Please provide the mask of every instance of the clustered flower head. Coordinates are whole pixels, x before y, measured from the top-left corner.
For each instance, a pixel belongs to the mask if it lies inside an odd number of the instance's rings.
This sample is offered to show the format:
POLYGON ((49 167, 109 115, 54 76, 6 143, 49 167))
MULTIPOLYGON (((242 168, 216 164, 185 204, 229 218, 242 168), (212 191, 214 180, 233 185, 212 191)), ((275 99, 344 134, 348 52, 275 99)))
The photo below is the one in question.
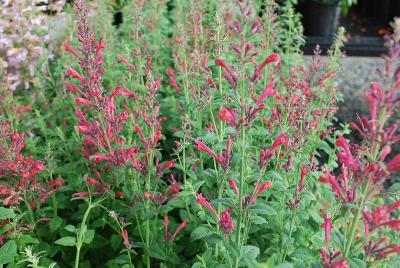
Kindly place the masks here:
MULTIPOLYGON (((94 34, 89 30, 86 11, 81 0, 75 3, 75 13, 79 16, 78 25, 78 39, 81 43, 81 47, 75 48, 71 47, 68 43, 64 43, 64 49, 76 58, 83 71, 83 75, 71 67, 67 69, 66 74, 78 82, 78 85, 66 81, 68 91, 80 95, 74 99, 77 105, 76 114, 78 121, 77 130, 84 135, 83 147, 82 149, 85 156, 93 161, 97 166, 101 162, 106 162, 108 167, 125 165, 129 160, 135 169, 146 170, 145 162, 141 162, 136 158, 140 153, 140 149, 126 144, 125 140, 121 136, 124 130, 125 124, 129 118, 130 111, 126 108, 121 111, 117 110, 115 98, 117 96, 128 98, 134 98, 137 96, 130 91, 119 86, 115 88, 107 95, 103 87, 102 75, 106 70, 102 67, 103 61, 103 50, 105 46, 103 41, 100 37, 96 43, 94 34)), ((101 181, 99 167, 95 167, 93 171, 101 181)), ((134 127, 141 135, 141 130, 139 126, 134 127)), ((143 134, 140 138, 145 139, 143 134)))
POLYGON ((23 135, 18 133, 10 128, 9 122, 0 122, 0 179, 6 179, 0 185, 0 195, 3 206, 11 206, 18 205, 25 200, 33 209, 46 201, 48 197, 57 192, 63 186, 64 182, 61 178, 56 178, 47 182, 38 175, 46 169, 44 162, 35 160, 31 157, 26 157, 22 154, 25 144, 23 135))

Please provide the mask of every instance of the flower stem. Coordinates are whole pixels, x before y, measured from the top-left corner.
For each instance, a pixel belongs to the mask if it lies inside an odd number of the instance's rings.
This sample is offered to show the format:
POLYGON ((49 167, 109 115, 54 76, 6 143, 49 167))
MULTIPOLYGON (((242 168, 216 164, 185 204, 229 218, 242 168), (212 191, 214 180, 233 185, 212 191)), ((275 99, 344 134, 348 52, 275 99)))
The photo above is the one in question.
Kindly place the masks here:
POLYGON ((77 268, 79 268, 79 265, 80 251, 83 244, 84 239, 84 235, 87 229, 86 222, 90 212, 93 207, 93 203, 92 205, 90 198, 89 201, 88 207, 86 210, 80 226, 78 235, 77 236, 76 246, 77 250, 76 252, 75 263, 74 267, 77 268))
POLYGON ((357 209, 357 211, 353 219, 350 224, 351 224, 349 235, 350 236, 346 238, 345 250, 344 251, 343 257, 346 258, 348 257, 353 241, 356 229, 357 221, 361 214, 361 212, 364 206, 367 195, 369 184, 370 179, 368 179, 365 185, 365 187, 363 191, 362 200, 361 198, 360 204, 357 209))
MULTIPOLYGON (((289 230, 289 234, 288 239, 290 239, 292 235, 293 229, 294 224, 296 216, 295 210, 293 210, 292 213, 290 225, 289 230)), ((284 262, 286 258, 289 246, 286 246, 282 259, 282 262, 284 262)))

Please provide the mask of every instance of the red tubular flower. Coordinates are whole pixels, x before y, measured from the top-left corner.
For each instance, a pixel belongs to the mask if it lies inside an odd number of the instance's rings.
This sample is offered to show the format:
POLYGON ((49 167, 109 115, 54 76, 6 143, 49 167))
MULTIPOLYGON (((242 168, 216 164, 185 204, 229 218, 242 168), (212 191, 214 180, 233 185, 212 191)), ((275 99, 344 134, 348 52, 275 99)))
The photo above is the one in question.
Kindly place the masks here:
POLYGON ((260 97, 257 99, 256 104, 258 106, 260 106, 266 98, 273 96, 277 94, 277 91, 274 90, 275 83, 274 82, 270 82, 266 87, 260 97))
POLYGON ((123 242, 125 246, 127 249, 131 249, 133 245, 132 245, 130 241, 129 242, 128 231, 125 229, 123 229, 123 231, 119 233, 119 235, 123 240, 123 242))
POLYGON ((257 199, 263 192, 273 186, 271 181, 267 181, 260 186, 259 184, 259 180, 257 180, 255 185, 254 188, 253 193, 253 197, 254 203, 257 199))
POLYGON ((166 71, 166 73, 169 78, 169 83, 175 90, 179 95, 181 92, 181 90, 179 86, 177 85, 176 80, 176 76, 174 70, 170 68, 169 67, 166 71))
POLYGON ((331 264, 330 268, 349 268, 349 265, 346 259, 341 259, 337 261, 336 261, 331 264))
POLYGON ((400 170, 400 154, 397 154, 396 156, 389 161, 386 165, 386 167, 390 173, 393 173, 400 170))
POLYGON ((163 163, 160 165, 157 164, 156 167, 157 172, 158 176, 161 176, 164 171, 170 169, 174 168, 176 164, 175 165, 175 160, 170 160, 172 161, 167 161, 163 163))
POLYGON ((387 211, 390 213, 391 212, 396 209, 400 207, 400 199, 388 207, 387 211))
POLYGON ((265 67, 267 65, 274 62, 278 62, 280 61, 280 57, 278 54, 274 53, 272 53, 272 54, 268 56, 258 68, 256 68, 252 77, 252 81, 255 82, 260 76, 262 71, 265 67))
POLYGON ((174 241, 177 235, 181 230, 187 226, 187 222, 185 221, 182 222, 177 228, 174 233, 175 234, 171 234, 168 230, 168 227, 170 223, 167 215, 165 215, 162 222, 164 230, 164 236, 165 240, 170 242, 174 241))
POLYGON ((304 163, 301 167, 300 181, 299 182, 298 186, 296 187, 295 194, 298 195, 299 195, 299 194, 302 190, 304 186, 304 181, 305 177, 310 171, 306 166, 304 163))
POLYGON ((323 228, 324 226, 325 240, 326 247, 327 251, 329 249, 329 245, 330 239, 331 229, 333 228, 331 219, 330 219, 328 211, 327 213, 326 211, 324 215, 324 219, 323 228))
POLYGON ((231 187, 236 195, 239 195, 239 191, 236 183, 233 179, 229 179, 228 182, 231 187))
POLYGON ((360 165, 360 162, 356 159, 354 159, 352 155, 350 150, 350 146, 348 142, 344 137, 340 136, 341 137, 338 137, 336 141, 336 145, 340 148, 341 151, 337 153, 340 162, 347 167, 353 170, 353 171, 357 171, 360 165))
POLYGON ((221 107, 220 110, 217 115, 219 120, 222 121, 226 121, 232 125, 235 125, 236 119, 236 115, 234 111, 233 110, 229 108, 221 107))
POLYGON ((175 240, 176 236, 181 230, 187 226, 187 222, 185 221, 183 221, 177 228, 172 236, 171 241, 175 240))
POLYGON ((225 73, 224 71, 224 76, 228 81, 230 83, 232 87, 235 87, 237 83, 237 76, 233 70, 225 61, 220 59, 216 59, 215 62, 216 65, 225 69, 226 71, 225 73))
POLYGON ((281 132, 275 140, 271 146, 269 150, 272 151, 274 151, 278 148, 276 147, 283 146, 288 147, 289 145, 289 139, 285 133, 283 132, 281 132))
POLYGON ((202 206, 206 207, 217 219, 219 219, 218 215, 216 211, 210 203, 203 197, 201 193, 199 194, 197 194, 197 203, 202 206))
POLYGON ((221 212, 221 216, 219 221, 219 225, 220 225, 223 232, 226 236, 230 235, 233 231, 235 227, 235 225, 231 218, 231 216, 229 212, 229 210, 224 210, 221 212))
POLYGON ((68 52, 74 56, 78 59, 80 59, 78 55, 75 51, 70 45, 68 42, 64 42, 63 45, 64 50, 68 52))
POLYGON ((194 146, 197 151, 201 151, 206 152, 216 160, 216 161, 221 162, 223 161, 221 156, 217 154, 200 140, 198 139, 193 139, 196 144, 195 146, 194 146))
POLYGON ((395 244, 391 244, 376 250, 376 252, 380 259, 386 259, 389 255, 396 254, 400 254, 400 245, 395 244))
POLYGON ((231 67, 229 67, 227 63, 223 60, 219 59, 216 59, 215 62, 216 65, 225 69, 232 77, 236 77, 231 67))
POLYGON ((230 152, 232 144, 232 140, 230 139, 228 140, 226 144, 226 149, 222 152, 222 156, 217 154, 200 140, 198 139, 193 139, 193 141, 197 144, 194 146, 197 151, 201 151, 206 152, 216 160, 222 167, 225 171, 229 168, 230 161, 232 157, 230 152))
POLYGON ((400 220, 392 220, 384 222, 383 222, 376 226, 378 227, 387 226, 396 231, 400 231, 400 220))
POLYGON ((77 72, 77 71, 70 67, 69 66, 66 72, 66 75, 71 76, 71 77, 80 81, 84 81, 84 77, 77 72))
POLYGON ((329 173, 329 171, 325 170, 324 171, 325 177, 323 176, 320 177, 319 180, 322 183, 330 184, 331 186, 331 190, 340 198, 341 198, 344 203, 347 203, 353 201, 349 199, 348 196, 343 193, 342 189, 337 180, 334 176, 329 173))

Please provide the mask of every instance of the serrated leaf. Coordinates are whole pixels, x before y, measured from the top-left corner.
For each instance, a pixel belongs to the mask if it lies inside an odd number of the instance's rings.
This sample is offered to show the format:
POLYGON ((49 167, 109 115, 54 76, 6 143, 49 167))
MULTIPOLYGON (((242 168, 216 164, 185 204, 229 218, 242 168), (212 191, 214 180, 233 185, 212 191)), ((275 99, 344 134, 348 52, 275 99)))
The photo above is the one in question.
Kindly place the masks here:
POLYGON ((11 219, 15 217, 15 214, 13 210, 9 208, 1 207, 0 208, 0 220, 2 220, 11 219))
POLYGON ((211 234, 212 234, 212 232, 210 228, 208 226, 204 225, 200 225, 192 231, 191 236, 192 239, 195 240, 203 239, 205 237, 211 234))
POLYGON ((75 246, 76 242, 76 238, 71 236, 65 236, 67 237, 63 237, 55 241, 55 245, 56 244, 64 246, 75 246))
POLYGON ((13 261, 14 259, 17 255, 17 245, 15 241, 13 240, 8 240, 0 249, 0 265, 7 264, 13 261))

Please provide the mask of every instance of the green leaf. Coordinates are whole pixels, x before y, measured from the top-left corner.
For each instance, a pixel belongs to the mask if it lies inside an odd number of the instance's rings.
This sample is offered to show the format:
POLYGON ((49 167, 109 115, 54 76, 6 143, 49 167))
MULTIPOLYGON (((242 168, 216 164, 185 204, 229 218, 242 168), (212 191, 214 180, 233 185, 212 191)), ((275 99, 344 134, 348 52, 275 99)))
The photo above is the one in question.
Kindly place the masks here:
POLYGON ((251 245, 246 245, 243 249, 243 259, 247 266, 248 267, 257 267, 258 263, 256 259, 260 252, 259 248, 251 245))
POLYGON ((84 234, 84 238, 83 242, 87 244, 90 244, 93 240, 95 233, 95 231, 91 229, 89 230, 87 230, 84 234))
POLYGON ((201 225, 192 231, 191 236, 192 239, 195 240, 203 239, 205 237, 211 234, 212 234, 212 232, 208 226, 204 225, 201 225))
POLYGON ((258 203, 252 207, 251 210, 253 212, 257 214, 265 215, 269 215, 274 216, 272 215, 277 215, 277 211, 272 207, 262 203, 258 203))
POLYGON ((63 228, 69 232, 74 233, 76 233, 76 227, 72 225, 68 225, 63 228))
POLYGON ((0 265, 6 264, 12 262, 17 255, 17 245, 15 241, 14 240, 10 240, 4 244, 0 249, 0 265))
POLYGON ((2 220, 11 219, 15 217, 15 214, 13 210, 9 208, 1 207, 0 208, 0 220, 2 220))
POLYGON ((268 223, 263 217, 256 215, 252 215, 251 218, 251 222, 254 224, 258 225, 268 223))
POLYGON ((49 223, 49 228, 51 233, 53 233, 57 230, 59 229, 63 222, 62 218, 57 216, 58 217, 54 217, 49 223))
POLYGON ((287 263, 282 263, 274 267, 277 268, 293 268, 293 264, 286 262, 287 263))
POLYGON ((64 246, 75 246, 76 244, 76 238, 71 236, 65 236, 67 237, 63 237, 55 241, 55 244, 58 244, 64 246))
POLYGON ((27 234, 22 234, 19 239, 20 240, 18 240, 20 244, 38 244, 39 242, 39 240, 27 234))
POLYGON ((158 244, 156 244, 151 247, 150 256, 154 258, 162 260, 166 260, 166 257, 164 252, 160 247, 158 244))

